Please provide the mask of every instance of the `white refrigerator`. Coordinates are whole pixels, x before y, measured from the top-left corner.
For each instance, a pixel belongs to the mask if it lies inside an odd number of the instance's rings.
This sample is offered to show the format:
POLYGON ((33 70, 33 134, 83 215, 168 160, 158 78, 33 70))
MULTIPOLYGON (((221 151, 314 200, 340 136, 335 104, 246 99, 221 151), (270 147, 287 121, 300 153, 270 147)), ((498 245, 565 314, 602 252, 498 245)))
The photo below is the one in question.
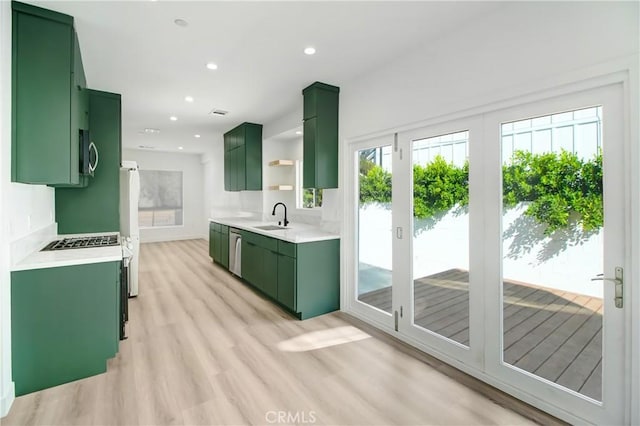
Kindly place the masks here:
POLYGON ((123 161, 120 170, 120 232, 123 243, 131 254, 129 262, 129 297, 137 296, 139 292, 138 279, 138 268, 140 240, 138 218, 138 204, 140 188, 140 181, 137 162, 133 161, 123 161))

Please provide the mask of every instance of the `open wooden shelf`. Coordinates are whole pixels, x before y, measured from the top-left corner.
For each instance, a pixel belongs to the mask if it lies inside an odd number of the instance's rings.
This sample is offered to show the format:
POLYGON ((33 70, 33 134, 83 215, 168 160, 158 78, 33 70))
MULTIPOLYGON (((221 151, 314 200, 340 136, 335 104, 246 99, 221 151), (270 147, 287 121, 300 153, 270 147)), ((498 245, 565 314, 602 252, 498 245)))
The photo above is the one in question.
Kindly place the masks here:
POLYGON ((294 160, 276 160, 269 162, 269 166, 293 166, 294 164, 294 160))

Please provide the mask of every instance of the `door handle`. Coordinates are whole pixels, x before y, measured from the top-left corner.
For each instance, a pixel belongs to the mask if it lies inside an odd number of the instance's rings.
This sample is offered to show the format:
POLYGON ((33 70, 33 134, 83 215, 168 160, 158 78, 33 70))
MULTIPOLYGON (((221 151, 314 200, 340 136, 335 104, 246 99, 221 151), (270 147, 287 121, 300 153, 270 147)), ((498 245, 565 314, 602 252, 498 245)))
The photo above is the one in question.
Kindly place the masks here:
POLYGON ((615 294, 614 298, 616 308, 623 308, 623 290, 624 286, 623 267, 615 267, 615 278, 604 277, 604 274, 599 274, 595 277, 590 280, 593 281, 609 281, 614 283, 615 287, 615 294))
POLYGON ((93 173, 96 169, 98 165, 99 159, 99 157, 98 150, 94 142, 90 142, 89 146, 89 150, 93 149, 95 153, 95 162, 93 165, 89 163, 89 167, 90 173, 93 173))

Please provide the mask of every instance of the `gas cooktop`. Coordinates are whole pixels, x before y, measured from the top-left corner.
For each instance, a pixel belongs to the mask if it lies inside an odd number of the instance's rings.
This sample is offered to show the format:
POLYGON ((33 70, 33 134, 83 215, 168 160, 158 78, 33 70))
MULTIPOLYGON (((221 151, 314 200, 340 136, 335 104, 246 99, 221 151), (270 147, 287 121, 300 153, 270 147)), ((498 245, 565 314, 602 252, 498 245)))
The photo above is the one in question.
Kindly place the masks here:
POLYGON ((48 251, 59 250, 74 249, 87 248, 102 247, 115 246, 120 244, 117 235, 106 235, 102 236, 81 237, 67 238, 54 241, 46 246, 40 251, 48 251))

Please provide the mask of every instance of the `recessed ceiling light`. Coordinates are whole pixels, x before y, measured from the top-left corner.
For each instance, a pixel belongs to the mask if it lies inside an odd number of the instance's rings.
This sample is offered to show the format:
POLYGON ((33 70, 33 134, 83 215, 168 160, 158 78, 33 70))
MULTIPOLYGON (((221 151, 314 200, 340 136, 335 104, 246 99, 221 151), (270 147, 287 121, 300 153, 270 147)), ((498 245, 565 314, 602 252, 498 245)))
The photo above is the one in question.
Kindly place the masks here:
POLYGON ((183 147, 181 146, 178 147, 179 150, 183 150, 183 147))
POLYGON ((210 62, 206 64, 207 69, 212 70, 217 70, 218 68, 217 64, 210 62))
POLYGON ((188 22, 186 20, 182 19, 175 19, 174 22, 177 25, 181 27, 186 27, 188 26, 188 22))
POLYGON ((202 136, 199 134, 195 134, 194 136, 195 138, 199 138, 202 136))
POLYGON ((313 47, 308 47, 304 49, 304 53, 307 55, 312 55, 316 53, 316 49, 313 47))
POLYGON ((297 135, 301 135, 304 133, 301 131, 296 131, 295 134, 297 135))
POLYGON ((191 96, 186 96, 185 99, 186 102, 194 102, 194 98, 191 96))
POLYGON ((172 121, 176 121, 179 119, 175 116, 171 116, 170 119, 172 121))

